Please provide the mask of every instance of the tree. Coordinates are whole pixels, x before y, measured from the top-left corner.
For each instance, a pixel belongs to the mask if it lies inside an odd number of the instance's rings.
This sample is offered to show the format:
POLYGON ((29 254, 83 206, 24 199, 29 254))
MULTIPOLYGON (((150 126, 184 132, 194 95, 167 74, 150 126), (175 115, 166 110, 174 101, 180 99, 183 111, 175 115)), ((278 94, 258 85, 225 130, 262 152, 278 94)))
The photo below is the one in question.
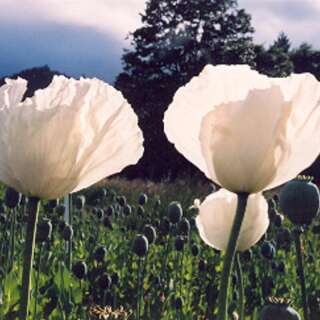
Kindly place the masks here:
POLYGON ((306 43, 302 43, 299 47, 293 50, 290 54, 294 67, 294 72, 299 73, 305 72, 309 72, 313 74, 317 77, 318 80, 320 80, 320 51, 315 50, 312 46, 306 43))
POLYGON ((256 58, 255 56, 256 69, 261 72, 269 76, 276 77, 282 77, 287 76, 292 72, 294 68, 290 55, 290 50, 291 44, 289 38, 282 32, 269 48, 267 50, 261 45, 256 45, 255 50, 256 58))
POLYGON ((2 86, 5 82, 5 78, 10 78, 15 79, 19 77, 20 77, 28 81, 27 88, 27 90, 24 96, 25 97, 31 97, 34 93, 35 90, 41 89, 46 87, 50 84, 52 79, 54 75, 60 75, 62 74, 56 71, 52 71, 47 65, 39 67, 36 67, 29 69, 24 70, 16 74, 6 77, 0 78, 0 86, 2 86))
POLYGON ((145 138, 145 154, 140 164, 134 168, 135 172, 130 172, 135 175, 141 175, 156 179, 168 175, 192 170, 192 166, 177 153, 164 136, 162 120, 164 112, 171 101, 176 90, 200 72, 206 64, 226 64, 239 63, 254 64, 254 47, 252 41, 253 28, 250 23, 251 17, 243 9, 239 9, 236 0, 149 0, 146 5, 146 10, 142 17, 143 26, 132 33, 132 49, 126 51, 122 57, 124 70, 116 79, 116 87, 121 90, 138 114, 145 138))

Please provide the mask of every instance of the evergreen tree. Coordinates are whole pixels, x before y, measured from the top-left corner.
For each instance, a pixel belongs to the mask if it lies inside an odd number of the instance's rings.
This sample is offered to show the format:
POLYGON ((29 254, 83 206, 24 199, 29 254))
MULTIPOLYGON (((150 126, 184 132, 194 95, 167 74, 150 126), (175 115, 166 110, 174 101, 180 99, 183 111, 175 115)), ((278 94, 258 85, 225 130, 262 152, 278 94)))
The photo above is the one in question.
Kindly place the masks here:
POLYGON ((292 62, 293 62, 294 68, 294 72, 299 73, 305 72, 309 72, 313 74, 317 77, 318 80, 320 80, 320 51, 315 50, 312 46, 306 43, 302 43, 299 47, 295 49, 290 53, 292 62))
POLYGON ((148 0, 146 6, 146 10, 142 17, 143 26, 132 33, 132 49, 125 52, 123 56, 124 71, 117 77, 116 87, 121 90, 138 114, 145 138, 145 153, 140 165, 136 167, 130 172, 134 175, 141 175, 156 179, 174 173, 191 170, 191 165, 179 155, 169 143, 164 135, 162 121, 164 112, 171 101, 176 90, 200 72, 206 64, 230 64, 239 63, 254 64, 254 48, 251 37, 253 29, 250 23, 251 17, 243 10, 238 8, 236 0, 148 0))
POLYGON ((262 73, 274 77, 282 77, 287 76, 292 72, 294 67, 290 55, 290 50, 291 44, 289 38, 282 32, 274 42, 267 50, 261 45, 256 45, 255 50, 256 58, 255 56, 256 69, 262 73))
POLYGON ((45 66, 30 68, 32 69, 27 69, 15 74, 1 78, 0 79, 0 86, 2 86, 5 82, 5 78, 10 78, 15 79, 19 77, 24 79, 28 81, 27 88, 27 90, 24 96, 24 98, 33 96, 33 95, 36 90, 46 88, 51 82, 54 75, 61 75, 62 73, 55 71, 51 70, 46 64, 45 66))

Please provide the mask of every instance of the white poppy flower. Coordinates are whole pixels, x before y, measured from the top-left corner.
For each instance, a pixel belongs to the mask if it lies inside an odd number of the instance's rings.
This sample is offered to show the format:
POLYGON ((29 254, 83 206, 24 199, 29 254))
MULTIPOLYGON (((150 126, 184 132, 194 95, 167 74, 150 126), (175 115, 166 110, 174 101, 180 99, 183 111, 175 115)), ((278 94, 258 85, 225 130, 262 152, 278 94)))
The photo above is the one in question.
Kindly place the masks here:
MULTIPOLYGON (((225 250, 227 247, 233 222, 235 217, 237 204, 237 195, 228 191, 225 189, 220 189, 220 190, 208 196, 199 207, 199 213, 196 219, 196 223, 200 236, 205 243, 214 248, 220 250, 225 250)), ((249 196, 244 217, 237 244, 237 250, 244 251, 248 249, 256 243, 257 243, 267 230, 269 225, 268 210, 268 206, 267 202, 261 193, 257 193, 249 196)))
POLYGON ((62 76, 56 76, 46 89, 36 91, 33 97, 21 101, 26 89, 27 83, 24 79, 6 80, 6 84, 0 88, 0 180, 9 186, 26 195, 47 199, 58 198, 68 193, 77 191, 93 184, 103 178, 119 172, 128 165, 135 164, 143 154, 142 144, 143 140, 142 133, 137 124, 137 117, 128 103, 118 91, 109 85, 97 79, 68 79, 62 76))
POLYGON ((169 140, 175 144, 176 149, 201 170, 214 182, 233 192, 242 192, 253 193, 278 186, 295 177, 314 162, 320 151, 320 84, 312 74, 294 74, 286 78, 270 78, 252 70, 248 66, 242 65, 227 66, 225 65, 215 66, 207 65, 198 77, 194 77, 188 84, 177 91, 171 104, 165 114, 164 121, 165 132, 169 140))

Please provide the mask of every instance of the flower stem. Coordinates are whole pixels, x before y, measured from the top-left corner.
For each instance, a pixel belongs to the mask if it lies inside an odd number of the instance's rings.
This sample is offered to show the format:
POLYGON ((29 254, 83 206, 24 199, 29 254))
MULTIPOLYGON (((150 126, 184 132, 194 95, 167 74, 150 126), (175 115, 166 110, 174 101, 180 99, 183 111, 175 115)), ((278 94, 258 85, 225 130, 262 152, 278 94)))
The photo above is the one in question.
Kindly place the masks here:
POLYGON ((35 240, 37 223, 39 211, 39 206, 40 202, 38 198, 30 197, 28 204, 28 214, 27 231, 25 245, 23 263, 22 286, 21 298, 20 311, 20 320, 28 320, 28 313, 30 297, 32 267, 34 255, 35 240))
POLYGON ((300 282, 302 298, 304 316, 304 320, 309 320, 308 307, 305 279, 303 263, 302 246, 301 247, 300 230, 296 230, 292 233, 294 233, 294 237, 296 250, 298 267, 298 274, 300 282))
POLYGON ((250 194, 246 193, 237 193, 238 200, 236 212, 228 244, 224 258, 223 270, 222 271, 218 303, 219 310, 218 313, 218 320, 227 320, 228 308, 228 296, 230 284, 230 277, 233 265, 234 258, 236 250, 237 241, 239 236, 240 230, 244 216, 248 198, 250 194))
POLYGON ((136 319, 139 320, 140 320, 140 312, 141 294, 141 261, 142 260, 139 256, 138 261, 138 280, 137 289, 138 295, 137 300, 136 315, 136 319))
POLYGON ((244 320, 244 306, 245 308, 244 301, 244 290, 243 275, 240 258, 240 254, 238 253, 236 257, 236 270, 239 281, 239 320, 244 320))
POLYGON ((38 254, 37 269, 36 277, 35 288, 35 295, 34 299, 35 301, 34 305, 33 318, 36 319, 37 311, 38 298, 39 284, 39 278, 41 270, 41 262, 42 250, 43 244, 41 241, 38 254))

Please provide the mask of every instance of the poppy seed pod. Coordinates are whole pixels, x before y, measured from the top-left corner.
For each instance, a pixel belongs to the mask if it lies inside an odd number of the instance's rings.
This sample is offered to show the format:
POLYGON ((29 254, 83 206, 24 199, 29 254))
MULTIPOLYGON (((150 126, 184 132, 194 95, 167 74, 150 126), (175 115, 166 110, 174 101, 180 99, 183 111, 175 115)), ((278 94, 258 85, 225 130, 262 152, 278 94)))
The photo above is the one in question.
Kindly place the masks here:
POLYGON ((71 226, 68 224, 66 224, 63 230, 62 235, 63 239, 66 241, 71 241, 71 240, 73 237, 73 230, 72 226, 71 226))
POLYGON ((132 209, 130 205, 128 204, 126 204, 123 208, 123 213, 127 216, 128 216, 132 213, 132 209))
POLYGON ((113 206, 109 206, 105 211, 106 215, 108 216, 112 216, 114 213, 114 207, 113 206))
POLYGON ((200 252, 199 246, 197 244, 193 244, 191 247, 191 252, 194 257, 198 256, 199 254, 199 250, 200 252))
POLYGON ((148 239, 143 235, 137 235, 133 243, 133 251, 137 256, 142 257, 146 256, 148 252, 149 242, 148 244, 148 239))
POLYGON ((180 310, 182 309, 184 302, 183 298, 182 297, 178 297, 174 299, 174 301, 173 305, 175 309, 180 310))
POLYGON ((56 212, 61 215, 64 215, 66 208, 64 205, 58 205, 56 208, 56 212))
POLYGON ((59 199, 52 199, 50 200, 49 200, 47 204, 50 209, 55 209, 59 203, 59 199))
POLYGON ((127 204, 127 200, 126 197, 122 195, 123 196, 118 196, 117 198, 117 202, 121 205, 119 206, 125 206, 127 204))
POLYGON ((275 216, 273 218, 274 223, 277 227, 281 227, 283 223, 284 218, 283 215, 279 214, 275 214, 275 216))
POLYGON ((41 242, 43 242, 49 240, 51 236, 52 230, 52 225, 50 221, 49 220, 46 220, 39 222, 37 228, 36 241, 41 242))
POLYGON ((148 199, 147 195, 145 193, 141 193, 139 196, 138 201, 139 205, 143 206, 147 203, 148 199))
POLYGON ((98 284, 101 289, 105 290, 109 289, 110 285, 111 287, 112 281, 109 275, 105 274, 104 274, 100 276, 98 280, 98 284))
POLYGON ((113 229, 111 220, 110 219, 108 216, 105 216, 103 219, 103 223, 104 227, 111 230, 113 229))
POLYGON ((163 217, 161 221, 160 220, 160 224, 159 228, 161 232, 164 236, 168 234, 169 233, 171 224, 168 218, 167 217, 163 217))
POLYGON ((88 271, 86 263, 83 261, 77 261, 72 267, 72 271, 75 276, 79 279, 82 280, 87 275, 87 271, 88 271))
POLYGON ((200 259, 198 265, 199 272, 205 272, 207 269, 207 261, 203 259, 200 259))
POLYGON ((168 216, 171 223, 174 224, 178 223, 181 219, 183 215, 183 211, 182 207, 180 203, 176 201, 172 202, 171 202, 168 207, 168 216))
POLYGON ((265 258, 271 260, 274 258, 275 254, 275 248, 271 243, 266 241, 266 242, 263 243, 261 247, 261 255, 265 258))
POLYGON ((137 207, 137 215, 139 216, 143 216, 145 214, 145 210, 143 206, 139 205, 137 207))
POLYGON ((258 320, 301 320, 300 316, 288 303, 280 301, 269 301, 262 309, 258 317, 258 320))
POLYGON ((1 224, 5 224, 7 220, 7 219, 5 214, 1 213, 0 216, 0 222, 1 224))
POLYGON ((183 235, 188 235, 190 231, 191 228, 189 220, 187 218, 183 217, 179 222, 178 227, 179 232, 183 235))
POLYGON ((4 202, 7 207, 11 209, 12 209, 18 206, 21 199, 21 194, 12 188, 8 187, 7 189, 6 187, 5 193, 4 202))
POLYGON ((85 204, 85 201, 86 199, 84 195, 80 195, 82 196, 78 196, 73 200, 74 202, 74 204, 77 210, 82 210, 85 204))
POLYGON ((119 274, 117 272, 113 272, 115 273, 112 273, 111 277, 112 283, 113 286, 117 286, 119 284, 120 278, 119 274))
POLYGON ((144 228, 143 232, 146 237, 147 237, 149 244, 151 244, 155 242, 156 238, 156 231, 154 227, 150 225, 146 225, 144 228))
POLYGON ((185 241, 183 237, 181 236, 177 236, 175 239, 175 249, 178 251, 182 251, 184 247, 185 241))
POLYGON ((94 259, 98 262, 103 262, 105 258, 105 256, 107 252, 107 250, 105 246, 99 246, 94 253, 94 259))
POLYGON ((290 219, 292 223, 299 225, 309 225, 317 215, 319 213, 320 203, 320 197, 319 190, 317 186, 311 182, 303 180, 292 180, 285 185, 282 189, 280 195, 280 207, 283 213, 290 219))

